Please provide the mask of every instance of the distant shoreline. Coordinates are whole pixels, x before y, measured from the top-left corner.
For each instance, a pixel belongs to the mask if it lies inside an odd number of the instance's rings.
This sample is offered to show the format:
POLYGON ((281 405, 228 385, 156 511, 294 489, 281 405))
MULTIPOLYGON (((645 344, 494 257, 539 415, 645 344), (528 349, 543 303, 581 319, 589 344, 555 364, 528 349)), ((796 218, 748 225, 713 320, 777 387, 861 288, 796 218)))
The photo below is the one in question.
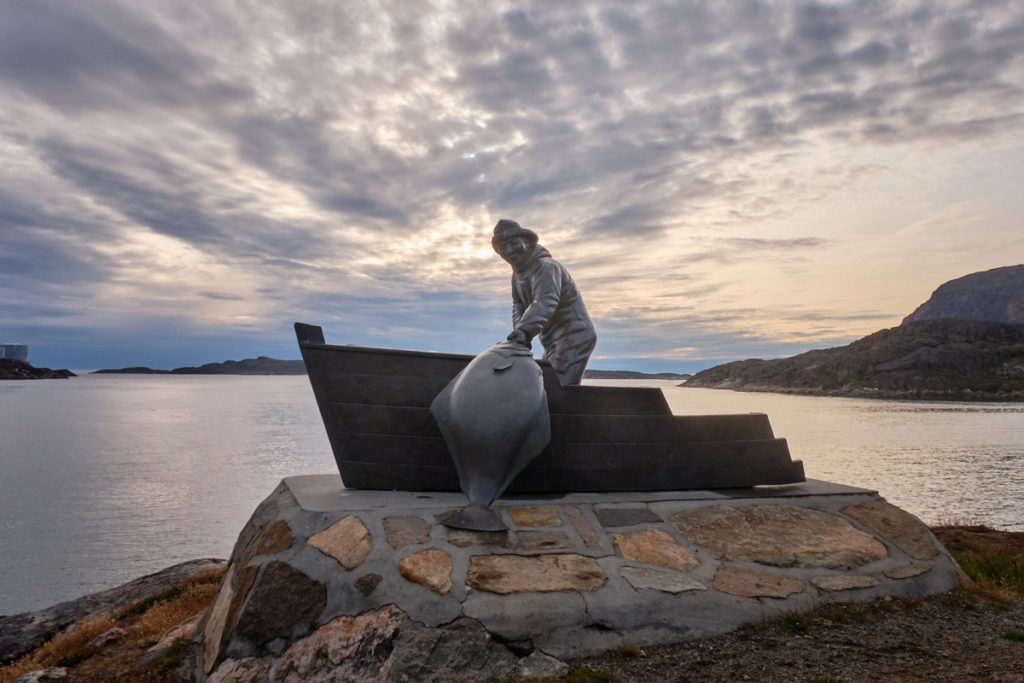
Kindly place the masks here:
MULTIPOLYGON (((191 366, 176 368, 172 370, 156 369, 146 366, 136 366, 117 369, 103 369, 94 371, 89 374, 150 374, 167 375, 172 374, 227 375, 302 375, 307 373, 303 360, 282 360, 261 356, 254 359, 245 359, 241 361, 226 361, 219 363, 211 363, 196 367, 191 366)), ((669 380, 680 381, 688 379, 691 375, 678 373, 649 373, 627 370, 587 370, 584 374, 585 379, 656 380, 669 380)))
POLYGON ((144 366, 136 366, 117 369, 104 369, 95 371, 89 374, 162 374, 219 375, 303 375, 307 373, 303 360, 282 360, 261 356, 256 358, 245 359, 241 361, 230 360, 219 363, 209 363, 198 367, 192 366, 181 367, 171 370, 155 369, 144 366))
POLYGON ((693 385, 683 382, 676 387, 690 389, 706 389, 730 391, 745 393, 771 393, 775 394, 833 398, 857 398, 896 401, 991 403, 1008 402, 1024 402, 1024 392, 993 393, 987 392, 975 392, 968 390, 943 392, 939 391, 916 390, 898 391, 862 387, 847 389, 834 389, 790 387, 767 385, 743 385, 729 386, 724 382, 717 386, 693 385))

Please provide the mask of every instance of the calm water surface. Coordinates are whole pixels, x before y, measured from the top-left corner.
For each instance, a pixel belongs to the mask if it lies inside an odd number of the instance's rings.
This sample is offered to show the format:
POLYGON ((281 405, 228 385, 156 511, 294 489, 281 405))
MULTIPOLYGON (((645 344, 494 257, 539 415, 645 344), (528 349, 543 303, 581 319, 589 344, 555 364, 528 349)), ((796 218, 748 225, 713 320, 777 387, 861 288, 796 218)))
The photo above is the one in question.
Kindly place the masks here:
MULTIPOLYGON (((179 561, 207 556, 226 557, 253 508, 287 475, 334 472, 336 466, 306 377, 86 375, 66 381, 0 382, 0 615, 35 609, 115 585, 179 561)), ((1024 530, 1024 404, 914 403, 803 397, 678 388, 667 382, 647 382, 663 389, 674 412, 688 414, 766 412, 777 434, 788 439, 793 457, 804 460, 807 476, 876 489, 893 502, 929 521, 978 520, 1003 528, 1024 530)))

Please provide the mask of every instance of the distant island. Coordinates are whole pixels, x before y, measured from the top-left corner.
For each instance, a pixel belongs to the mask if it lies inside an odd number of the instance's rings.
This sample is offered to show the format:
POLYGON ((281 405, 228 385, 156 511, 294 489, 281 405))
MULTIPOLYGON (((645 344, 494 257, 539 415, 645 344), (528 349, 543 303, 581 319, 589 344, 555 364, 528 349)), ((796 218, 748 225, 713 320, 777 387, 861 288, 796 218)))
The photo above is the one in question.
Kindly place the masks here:
POLYGON ((882 330, 843 347, 811 351, 788 358, 771 360, 751 359, 724 364, 697 373, 681 386, 814 395, 849 396, 903 399, 990 400, 1011 401, 1024 400, 1024 264, 973 274, 942 284, 933 295, 898 327, 882 330))
POLYGON ((262 356, 239 361, 229 360, 218 363, 210 363, 195 367, 182 367, 171 370, 154 369, 147 367, 129 367, 118 369, 109 369, 97 370, 92 374, 188 374, 211 375, 300 375, 307 374, 303 360, 281 360, 262 356))
POLYGON ((49 368, 37 368, 25 361, 9 358, 0 358, 0 380, 10 379, 15 380, 50 379, 64 379, 78 376, 69 370, 65 369, 54 370, 49 368))
MULTIPOLYGON (((307 374, 303 360, 280 360, 261 356, 254 359, 245 359, 241 361, 230 360, 219 363, 211 363, 196 367, 182 367, 171 370, 155 369, 143 366, 139 366, 116 369, 104 369, 95 371, 91 374, 192 374, 215 375, 298 375, 307 374)), ((673 373, 647 373, 623 370, 587 370, 583 377, 594 379, 659 379, 683 381, 690 375, 673 373)))
POLYGON ((620 370, 585 370, 583 377, 587 379, 621 379, 652 380, 675 380, 680 381, 690 378, 689 374, 667 373, 645 373, 636 371, 620 370))

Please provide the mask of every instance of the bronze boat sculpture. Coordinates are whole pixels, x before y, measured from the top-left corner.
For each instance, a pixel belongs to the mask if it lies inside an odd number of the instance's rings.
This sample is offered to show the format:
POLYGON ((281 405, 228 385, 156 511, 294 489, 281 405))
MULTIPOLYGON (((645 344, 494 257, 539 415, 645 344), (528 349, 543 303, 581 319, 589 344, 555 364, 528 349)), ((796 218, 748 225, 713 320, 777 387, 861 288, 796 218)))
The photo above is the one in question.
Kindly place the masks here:
MULTIPOLYGON (((539 360, 550 414, 550 444, 514 478, 505 493, 538 493, 648 491, 737 488, 804 482, 803 462, 792 460, 785 439, 776 438, 765 414, 673 416, 661 391, 653 387, 560 386, 552 368, 539 360)), ((470 355, 325 344, 321 327, 295 323, 298 342, 344 485, 349 488, 418 491, 460 491, 457 469, 429 405, 474 357, 470 355)))

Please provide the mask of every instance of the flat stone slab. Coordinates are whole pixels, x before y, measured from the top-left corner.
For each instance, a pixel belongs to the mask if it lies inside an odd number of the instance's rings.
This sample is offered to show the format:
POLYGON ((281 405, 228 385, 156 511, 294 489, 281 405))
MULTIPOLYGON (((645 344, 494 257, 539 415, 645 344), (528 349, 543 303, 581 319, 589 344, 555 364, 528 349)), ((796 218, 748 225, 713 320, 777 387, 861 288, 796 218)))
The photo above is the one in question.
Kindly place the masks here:
POLYGON ((739 560, 780 567, 852 568, 886 558, 886 547, 870 534, 856 529, 850 522, 836 515, 810 508, 784 504, 754 504, 738 506, 712 505, 680 512, 672 517, 672 523, 683 536, 729 560, 739 560))
POLYGON ((360 671, 360 681, 426 675, 424 661, 466 672, 466 680, 513 678, 523 671, 562 670, 550 659, 592 655, 624 645, 639 647, 709 636, 829 602, 929 595, 959 586, 959 573, 951 557, 917 519, 887 503, 874 491, 813 480, 802 484, 734 490, 520 496, 499 499, 492 507, 509 527, 508 532, 475 532, 446 528, 439 521, 467 504, 463 494, 345 490, 337 474, 286 478, 259 507, 241 534, 214 605, 198 631, 202 634, 201 674, 216 680, 279 680, 284 672, 360 671))

